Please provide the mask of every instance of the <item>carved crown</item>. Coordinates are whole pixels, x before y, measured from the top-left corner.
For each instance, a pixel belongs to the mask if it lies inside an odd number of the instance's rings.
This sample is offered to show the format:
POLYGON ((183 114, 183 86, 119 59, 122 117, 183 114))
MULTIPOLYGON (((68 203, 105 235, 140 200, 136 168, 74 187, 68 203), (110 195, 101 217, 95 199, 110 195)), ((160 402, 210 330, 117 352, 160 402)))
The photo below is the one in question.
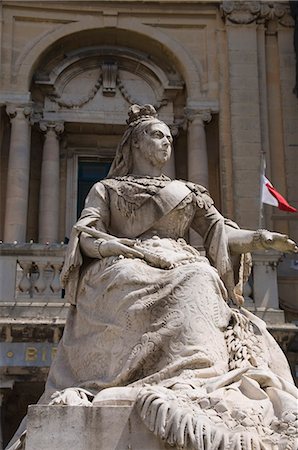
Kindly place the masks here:
POLYGON ((146 104, 141 106, 136 104, 134 104, 129 108, 128 113, 129 119, 128 117, 127 124, 131 126, 135 125, 141 121, 150 119, 151 118, 155 118, 157 117, 157 113, 155 108, 151 105, 150 104, 146 104))

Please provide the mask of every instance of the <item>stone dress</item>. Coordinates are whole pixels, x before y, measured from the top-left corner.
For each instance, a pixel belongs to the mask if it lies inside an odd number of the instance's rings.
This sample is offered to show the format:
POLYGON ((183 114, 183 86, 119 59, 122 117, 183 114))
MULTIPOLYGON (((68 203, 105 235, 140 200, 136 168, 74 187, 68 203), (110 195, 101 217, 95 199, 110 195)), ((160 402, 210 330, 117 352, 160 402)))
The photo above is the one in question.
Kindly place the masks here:
POLYGON ((79 387, 95 394, 103 389, 118 386, 133 386, 141 388, 137 401, 141 416, 149 428, 169 443, 180 447, 211 450, 219 448, 244 449, 268 448, 289 450, 296 448, 295 428, 297 421, 295 390, 286 360, 276 343, 266 330, 263 322, 244 310, 236 310, 228 307, 228 300, 241 295, 239 287, 249 272, 248 262, 243 256, 235 272, 229 253, 226 230, 237 225, 223 218, 215 208, 207 191, 200 186, 185 182, 189 192, 177 206, 160 218, 140 235, 136 232, 140 219, 151 224, 150 199, 171 181, 166 177, 141 177, 127 176, 102 181, 94 185, 87 198, 85 208, 78 223, 119 237, 138 238, 138 246, 171 260, 171 267, 163 269, 138 258, 113 257, 93 259, 83 257, 79 243, 80 235, 75 227, 72 232, 62 276, 66 285, 67 299, 72 304, 62 338, 48 378, 43 402, 49 401, 51 394, 69 387, 79 387), (191 225, 204 239, 207 257, 202 256, 183 239, 191 225))

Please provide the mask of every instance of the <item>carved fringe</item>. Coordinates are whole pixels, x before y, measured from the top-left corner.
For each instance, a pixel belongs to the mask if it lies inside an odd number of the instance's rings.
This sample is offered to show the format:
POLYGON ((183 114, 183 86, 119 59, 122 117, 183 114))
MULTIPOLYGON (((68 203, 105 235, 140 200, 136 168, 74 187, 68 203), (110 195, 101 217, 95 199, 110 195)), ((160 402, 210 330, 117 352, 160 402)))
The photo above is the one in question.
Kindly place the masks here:
POLYGON ((226 428, 211 423, 202 410, 195 406, 195 408, 189 408, 181 406, 177 397, 169 389, 165 394, 161 390, 148 387, 141 391, 137 403, 142 420, 151 431, 169 444, 176 447, 197 450, 261 450, 262 446, 257 435, 238 432, 232 433, 226 428))
POLYGON ((229 354, 229 368, 232 370, 236 368, 246 367, 249 365, 256 367, 258 366, 258 359, 262 351, 258 340, 254 333, 252 324, 250 322, 246 317, 236 310, 232 310, 232 317, 230 323, 225 332, 225 337, 229 354))

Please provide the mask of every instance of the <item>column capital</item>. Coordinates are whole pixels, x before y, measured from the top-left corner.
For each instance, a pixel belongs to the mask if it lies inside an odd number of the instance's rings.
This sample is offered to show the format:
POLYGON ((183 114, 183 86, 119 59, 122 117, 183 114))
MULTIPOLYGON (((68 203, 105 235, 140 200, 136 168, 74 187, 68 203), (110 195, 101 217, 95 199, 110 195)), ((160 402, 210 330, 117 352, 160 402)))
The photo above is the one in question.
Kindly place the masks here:
POLYGON ((174 121, 175 122, 169 125, 169 126, 171 133, 173 137, 177 137, 179 134, 181 129, 186 129, 186 122, 185 118, 181 118, 174 121))
POLYGON ((201 121, 202 125, 205 122, 209 123, 210 122, 212 118, 211 109, 191 108, 188 107, 184 109, 184 110, 187 121, 192 122, 196 120, 197 120, 201 121))
POLYGON ((19 104, 7 103, 6 106, 6 111, 9 116, 11 120, 17 117, 18 118, 25 118, 30 119, 32 115, 33 111, 32 104, 29 103, 25 104, 19 104))
POLYGON ((46 133, 50 132, 50 131, 54 132, 57 136, 63 133, 64 131, 64 122, 58 121, 49 121, 41 120, 39 123, 40 130, 46 133))
POLYGON ((237 1, 223 0, 220 6, 222 17, 228 23, 242 25, 254 23, 263 23, 272 20, 277 20, 279 24, 288 27, 294 27, 294 21, 291 14, 289 2, 282 2, 244 1, 237 1))

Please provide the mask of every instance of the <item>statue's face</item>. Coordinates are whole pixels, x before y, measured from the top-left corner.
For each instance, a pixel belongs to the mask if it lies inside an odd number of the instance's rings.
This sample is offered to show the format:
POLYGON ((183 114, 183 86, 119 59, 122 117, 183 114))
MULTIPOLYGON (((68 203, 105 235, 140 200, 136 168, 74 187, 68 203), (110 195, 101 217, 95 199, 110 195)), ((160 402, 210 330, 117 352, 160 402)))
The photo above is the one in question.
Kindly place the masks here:
POLYGON ((138 136, 138 152, 140 152, 144 158, 148 160, 155 166, 162 167, 169 159, 171 154, 172 142, 173 141, 170 130, 166 124, 162 122, 157 122, 148 125, 144 131, 138 136))

